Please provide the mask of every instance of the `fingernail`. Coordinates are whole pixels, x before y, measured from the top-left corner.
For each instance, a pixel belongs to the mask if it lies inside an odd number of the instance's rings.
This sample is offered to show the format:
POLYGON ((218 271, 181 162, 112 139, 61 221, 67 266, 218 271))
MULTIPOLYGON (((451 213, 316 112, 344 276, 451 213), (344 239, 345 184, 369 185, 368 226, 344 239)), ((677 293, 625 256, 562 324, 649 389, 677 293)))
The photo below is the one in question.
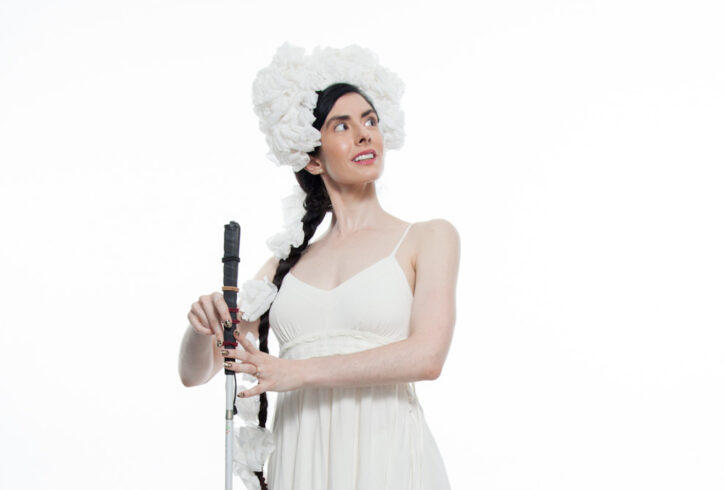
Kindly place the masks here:
POLYGON ((224 349, 221 350, 221 355, 226 356, 228 356, 229 352, 228 350, 224 349))
POLYGON ((221 340, 217 340, 216 342, 216 346, 218 347, 222 347, 223 343, 221 340))
POLYGON ((224 321, 222 325, 223 325, 223 327, 228 329, 229 328, 231 327, 232 323, 231 321, 227 319, 227 320, 224 321))
POLYGON ((244 398, 245 397, 244 392, 240 392, 237 396, 241 398, 244 398))
POLYGON ((228 369, 230 369, 232 367, 232 363, 230 362, 224 362, 224 367, 228 369))

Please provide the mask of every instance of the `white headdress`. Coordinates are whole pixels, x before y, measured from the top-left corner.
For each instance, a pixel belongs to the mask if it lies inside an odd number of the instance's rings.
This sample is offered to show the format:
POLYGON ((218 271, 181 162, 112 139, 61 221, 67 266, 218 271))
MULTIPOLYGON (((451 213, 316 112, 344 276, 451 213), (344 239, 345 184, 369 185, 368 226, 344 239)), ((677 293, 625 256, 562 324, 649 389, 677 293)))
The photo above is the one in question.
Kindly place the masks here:
POLYGON ((259 127, 264 134, 271 150, 268 157, 278 165, 290 165, 295 172, 304 168, 309 161, 308 153, 321 144, 319 131, 312 126, 314 119, 313 111, 317 102, 318 92, 333 84, 342 82, 355 85, 370 97, 380 118, 380 129, 387 149, 400 149, 404 142, 404 114, 399 105, 405 87, 398 76, 379 64, 377 57, 372 51, 353 45, 341 49, 317 47, 310 55, 304 55, 304 49, 285 43, 278 49, 269 66, 259 71, 253 85, 253 108, 259 119, 259 127))
MULTIPOLYGON (((253 108, 259 119, 259 126, 264 135, 271 151, 266 155, 278 165, 290 165, 296 173, 310 163, 308 154, 321 144, 321 133, 312 126, 315 118, 313 113, 318 97, 317 91, 321 91, 333 84, 343 82, 357 86, 371 99, 379 116, 379 127, 386 149, 400 149, 404 142, 404 114, 400 107, 404 86, 400 78, 379 63, 377 57, 372 51, 355 45, 351 45, 341 49, 317 47, 311 54, 305 56, 304 49, 285 43, 278 49, 269 66, 259 71, 253 85, 253 108)), ((292 246, 297 247, 304 241, 301 218, 304 214, 303 201, 307 194, 296 184, 293 193, 283 200, 284 218, 284 230, 267 240, 268 246, 280 260, 288 257, 292 246)))

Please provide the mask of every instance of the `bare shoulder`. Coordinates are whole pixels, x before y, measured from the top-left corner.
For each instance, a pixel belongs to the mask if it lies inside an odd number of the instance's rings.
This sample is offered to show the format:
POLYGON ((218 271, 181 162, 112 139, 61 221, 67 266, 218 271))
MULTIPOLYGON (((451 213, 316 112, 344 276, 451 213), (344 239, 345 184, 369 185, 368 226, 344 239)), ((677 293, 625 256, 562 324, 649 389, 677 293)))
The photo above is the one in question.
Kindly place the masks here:
POLYGON ((437 235, 450 238, 457 238, 459 241, 459 235, 454 225, 447 220, 442 218, 437 218, 429 220, 415 223, 416 227, 418 227, 418 233, 423 233, 427 235, 437 235))
POLYGON ((277 269, 279 263, 279 259, 275 256, 271 256, 261 267, 254 278, 254 279, 261 280, 266 276, 268 280, 272 281, 277 269))
POLYGON ((414 231, 412 258, 412 267, 415 278, 415 295, 429 293, 441 287, 453 287, 457 280, 460 260, 460 236, 454 225, 445 219, 433 219, 431 220, 418 222, 410 229, 414 231))
POLYGON ((460 248, 460 237, 458 232, 454 225, 445 219, 438 218, 422 222, 415 223, 417 248, 416 246, 417 256, 433 254, 438 254, 459 256, 460 248))
POLYGON ((432 304, 442 301, 454 302, 454 294, 456 287, 460 261, 460 236, 454 225, 445 219, 434 219, 416 223, 416 228, 414 243, 414 263, 415 283, 414 296, 422 302, 432 304))

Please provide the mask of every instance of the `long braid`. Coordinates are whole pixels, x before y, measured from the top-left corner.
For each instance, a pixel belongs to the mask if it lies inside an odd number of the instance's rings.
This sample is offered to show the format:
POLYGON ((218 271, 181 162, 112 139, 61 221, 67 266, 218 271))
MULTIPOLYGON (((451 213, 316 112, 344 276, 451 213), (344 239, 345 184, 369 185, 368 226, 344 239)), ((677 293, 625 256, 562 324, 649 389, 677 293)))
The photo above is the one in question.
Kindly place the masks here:
MULTIPOLYGON (((320 176, 311 174, 302 168, 295 176, 301 187, 307 194, 304 201, 305 214, 302 219, 304 235, 304 240, 300 246, 291 248, 289 256, 279 262, 272 282, 279 290, 284 277, 298 261, 314 235, 318 226, 323 220, 327 212, 332 210, 332 205, 324 184, 320 176)), ((259 349, 263 352, 268 353, 269 314, 271 307, 260 317, 259 332, 259 349)), ((258 418, 260 427, 266 426, 268 402, 266 391, 260 395, 260 407, 258 418)), ((254 472, 259 480, 262 490, 267 490, 267 485, 262 471, 254 472)))

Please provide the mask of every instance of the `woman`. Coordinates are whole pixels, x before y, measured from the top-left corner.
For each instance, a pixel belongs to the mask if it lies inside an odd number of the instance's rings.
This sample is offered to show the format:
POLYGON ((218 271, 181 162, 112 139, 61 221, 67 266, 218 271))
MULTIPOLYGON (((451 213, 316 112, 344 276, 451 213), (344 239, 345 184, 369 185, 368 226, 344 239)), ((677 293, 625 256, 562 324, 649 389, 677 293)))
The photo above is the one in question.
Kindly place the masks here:
MULTIPOLYGON (((259 282, 273 276, 271 308, 256 319, 246 313, 236 335, 240 348, 226 351, 211 341, 222 339, 220 324, 231 319, 220 292, 199 297, 188 314, 190 324, 181 348, 180 373, 185 386, 207 383, 221 368, 224 356, 237 359, 230 369, 258 377, 258 384, 238 394, 246 398, 262 396, 259 418, 262 426, 267 418, 265 392, 278 392, 274 417, 273 438, 275 446, 268 463, 268 485, 272 490, 316 490, 449 489, 444 465, 415 394, 413 382, 438 378, 452 339, 455 316, 455 291, 459 259, 459 238, 454 226, 442 219, 408 224, 384 211, 377 200, 375 184, 382 174, 386 140, 393 141, 392 130, 382 131, 374 98, 353 84, 316 81, 325 85, 313 102, 313 124, 320 142, 297 167, 296 178, 304 192, 304 214, 299 221, 304 236, 276 249, 277 253, 262 266, 254 279, 259 282), (267 338, 270 325, 279 340, 280 357, 268 354, 267 338), (328 211, 333 213, 330 226, 318 240, 309 242, 328 211), (245 336, 250 331, 259 341, 259 349, 245 336)), ((351 66, 384 71, 369 52, 358 48, 318 52, 307 61, 308 77, 331 59, 335 70, 351 60, 351 66)), ((303 55, 284 45, 273 60, 271 78, 277 81, 290 65, 298 72, 303 55)), ((255 100, 266 99, 257 92, 269 89, 255 82, 255 100)), ((335 73, 338 82, 354 79, 354 75, 335 73)), ((272 131, 276 125, 262 121, 262 130, 272 131)), ((285 160, 284 150, 277 145, 277 160, 285 160)), ((372 87, 385 77, 373 76, 372 87)), ((258 472, 259 481, 264 489, 266 479, 258 472)), ((257 114, 270 114, 263 109, 257 104, 257 114)), ((297 84, 300 76, 286 76, 297 84)), ((270 105, 280 101, 269 96, 270 105)))

